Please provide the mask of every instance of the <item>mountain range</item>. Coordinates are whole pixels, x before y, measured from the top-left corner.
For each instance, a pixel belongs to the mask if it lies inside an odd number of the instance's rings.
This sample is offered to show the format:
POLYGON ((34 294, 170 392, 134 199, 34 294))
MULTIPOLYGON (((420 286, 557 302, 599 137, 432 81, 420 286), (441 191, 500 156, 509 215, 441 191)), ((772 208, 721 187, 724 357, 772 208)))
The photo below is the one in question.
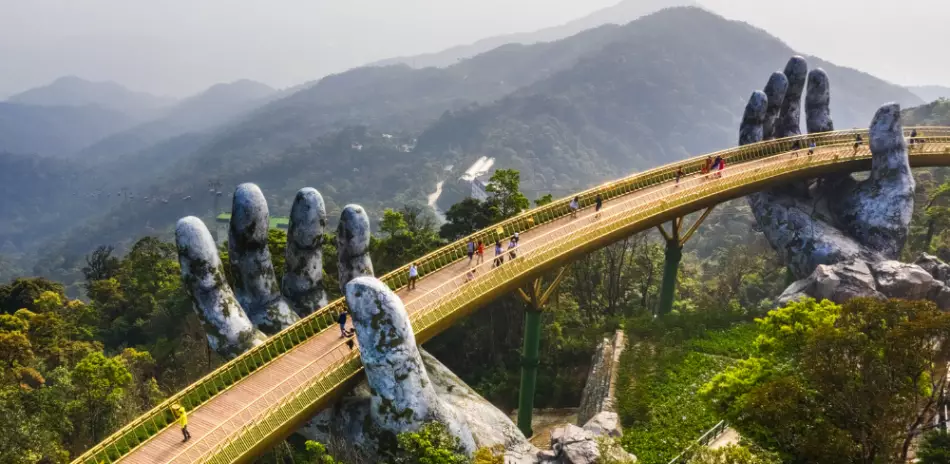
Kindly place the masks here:
POLYGON ((531 32, 500 35, 479 40, 471 44, 460 45, 436 52, 404 57, 397 57, 378 61, 370 64, 370 66, 385 66, 397 64, 405 64, 414 68, 437 67, 445 67, 508 44, 533 44, 541 42, 550 42, 569 37, 586 30, 598 27, 605 24, 626 24, 643 16, 666 8, 680 6, 699 6, 696 2, 688 0, 623 0, 617 4, 601 9, 583 17, 558 26, 550 27, 531 32))
POLYGON ((187 133, 211 130, 233 118, 267 102, 269 97, 278 95, 277 91, 263 84, 246 80, 216 85, 194 96, 178 101, 129 90, 115 82, 92 82, 76 77, 63 77, 48 85, 29 90, 11 97, 5 102, 0 102, 0 151, 62 157, 76 156, 92 160, 110 159, 130 154, 166 139, 187 133))
MULTIPOLYGON (((183 130, 162 131, 173 124, 151 122, 127 128, 65 159, 26 160, 16 155, 0 156, 0 162, 20 167, 7 180, 13 184, 32 183, 30 195, 14 206, 0 200, 0 213, 18 218, 0 232, 0 254, 28 254, 43 249, 33 272, 49 275, 73 271, 85 253, 99 244, 122 244, 145 233, 168 236, 176 219, 189 214, 209 218, 215 188, 209 192, 209 181, 220 181, 223 209, 228 208, 230 191, 240 182, 258 182, 267 197, 272 215, 286 214, 297 188, 312 186, 323 192, 331 218, 347 203, 362 203, 376 218, 385 207, 424 203, 438 181, 445 181, 440 204, 444 207, 466 194, 467 185, 454 182, 468 165, 484 155, 496 158, 496 168, 519 168, 524 188, 533 196, 549 192, 561 197, 574 190, 674 160, 735 145, 739 118, 751 91, 762 88, 771 71, 781 69, 794 50, 762 30, 690 6, 663 10, 623 25, 605 24, 558 40, 528 44, 506 44, 443 68, 414 69, 406 64, 363 67, 327 77, 289 92, 275 93, 256 85, 225 99, 235 107, 204 129, 191 120, 183 130), (45 176, 43 163, 57 164, 45 176)), ((823 66, 832 81, 832 110, 837 128, 865 127, 878 106, 892 100, 911 107, 925 102, 910 91, 861 72, 809 57, 810 66, 823 66)), ((169 111, 163 117, 178 121, 201 111, 169 111)))

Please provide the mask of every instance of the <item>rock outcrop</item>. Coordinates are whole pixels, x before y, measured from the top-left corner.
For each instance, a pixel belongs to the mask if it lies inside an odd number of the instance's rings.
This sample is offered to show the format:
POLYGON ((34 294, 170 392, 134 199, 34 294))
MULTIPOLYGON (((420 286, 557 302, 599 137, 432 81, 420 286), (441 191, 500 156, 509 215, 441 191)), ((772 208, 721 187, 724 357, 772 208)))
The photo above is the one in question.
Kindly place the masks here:
POLYGON ((939 308, 950 311, 950 266, 925 253, 913 265, 892 260, 886 260, 869 263, 862 261, 851 261, 829 265, 821 265, 808 277, 795 282, 786 289, 778 300, 781 305, 806 297, 831 300, 837 303, 843 303, 854 297, 893 298, 916 300, 927 299, 935 302, 939 308))

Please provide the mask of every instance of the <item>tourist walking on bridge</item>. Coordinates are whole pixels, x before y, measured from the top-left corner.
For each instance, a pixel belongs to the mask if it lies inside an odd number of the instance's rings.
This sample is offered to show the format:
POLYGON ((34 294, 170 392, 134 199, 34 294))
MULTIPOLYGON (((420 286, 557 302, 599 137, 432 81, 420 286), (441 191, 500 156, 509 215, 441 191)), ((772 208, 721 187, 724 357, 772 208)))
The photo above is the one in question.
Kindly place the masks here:
POLYGON ((712 167, 712 163, 713 161, 711 156, 707 156, 707 157, 704 162, 703 166, 701 170, 701 174, 708 174, 710 171, 712 167))
POLYGON ((500 240, 496 240, 495 249, 495 258, 493 263, 493 267, 498 267, 503 264, 504 260, 503 250, 501 245, 500 240))
POLYGON ((569 206, 571 213, 571 218, 576 218, 579 208, 579 197, 575 196, 571 201, 569 205, 569 206))
POLYGON ((349 331, 346 330, 346 325, 348 313, 347 311, 343 311, 338 318, 338 322, 340 327, 341 333, 341 337, 339 338, 344 338, 350 335, 349 331))
POLYGON ((409 274, 408 279, 408 290, 412 290, 416 288, 416 283, 418 276, 418 271, 415 263, 412 263, 409 268, 408 273, 409 274))
POLYGON ((684 174, 682 168, 683 167, 678 167, 678 168, 675 174, 675 183, 679 185, 680 181, 684 174))
POLYGON ((476 265, 481 264, 484 260, 485 246, 484 244, 480 239, 477 244, 476 250, 477 258, 476 265))
POLYGON ((471 238, 466 245, 467 249, 467 253, 469 260, 469 266, 472 263, 476 249, 475 243, 471 238))
POLYGON ((916 139, 918 136, 917 129, 913 129, 910 135, 910 137, 909 144, 912 149, 914 147, 912 146, 916 143, 916 139))
POLYGON ((600 212, 601 209, 603 204, 603 200, 601 195, 599 192, 596 196, 595 201, 595 218, 599 218, 601 213, 600 212))
POLYGON ((856 138, 855 142, 853 146, 853 156, 857 155, 858 148, 862 145, 863 141, 862 137, 859 133, 856 137, 856 138))
POLYGON ((516 257, 516 250, 515 250, 518 245, 518 237, 514 235, 509 242, 508 247, 509 256, 509 260, 514 260, 516 257))
POLYGON ((191 435, 187 428, 188 423, 187 414, 184 408, 180 404, 176 403, 171 406, 171 411, 173 415, 181 427, 182 432, 183 436, 183 442, 188 441, 191 437, 191 435))

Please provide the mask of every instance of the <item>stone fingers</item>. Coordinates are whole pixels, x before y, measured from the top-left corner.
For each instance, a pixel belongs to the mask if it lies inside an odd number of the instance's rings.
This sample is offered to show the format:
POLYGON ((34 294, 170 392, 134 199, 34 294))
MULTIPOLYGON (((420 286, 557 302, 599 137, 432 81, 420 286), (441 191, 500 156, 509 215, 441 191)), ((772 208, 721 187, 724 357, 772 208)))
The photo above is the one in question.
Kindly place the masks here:
POLYGON ((745 109, 740 127, 739 146, 760 142, 764 139, 764 123, 766 120, 767 108, 769 101, 765 93, 761 91, 753 92, 745 109))
POLYGON ((804 90, 808 67, 806 61, 800 56, 794 56, 788 62, 784 71, 788 83, 778 119, 775 124, 773 138, 783 138, 801 134, 800 125, 800 114, 801 98, 804 90))
POLYGON ((788 80, 784 73, 778 72, 774 72, 771 76, 764 90, 767 100, 767 108, 765 114, 763 129, 763 139, 768 140, 774 138, 775 126, 783 104, 788 87, 788 80))
POLYGON ((249 183, 238 185, 234 194, 229 232, 229 258, 237 300, 247 312, 250 319, 259 329, 268 334, 273 334, 296 322, 299 318, 281 296, 275 275, 268 246, 269 215, 265 198, 257 185, 249 183))
POLYGON ((262 343, 265 336, 256 329, 238 303, 228 285, 214 241, 204 223, 198 218, 191 216, 179 220, 176 227, 176 241, 183 282, 193 302, 193 306, 203 323, 211 348, 227 357, 236 356, 252 346, 262 343))
POLYGON ((808 133, 814 133, 829 132, 834 130, 833 121, 831 117, 830 106, 830 85, 828 77, 824 70, 819 68, 813 70, 808 73, 807 85, 807 92, 805 104, 806 116, 806 126, 808 133))
POLYGON ((338 266, 340 291, 345 294, 347 283, 357 277, 374 275, 373 265, 369 253, 369 249, 371 234, 370 223, 366 212, 361 206, 352 204, 344 207, 341 216, 337 232, 338 266))
POLYGON ((319 192, 312 188, 304 188, 297 192, 291 211, 287 240, 286 257, 286 270, 281 283, 281 291, 298 315, 305 316, 328 303, 323 281, 323 271, 322 267, 324 236, 327 219, 324 201, 319 192))

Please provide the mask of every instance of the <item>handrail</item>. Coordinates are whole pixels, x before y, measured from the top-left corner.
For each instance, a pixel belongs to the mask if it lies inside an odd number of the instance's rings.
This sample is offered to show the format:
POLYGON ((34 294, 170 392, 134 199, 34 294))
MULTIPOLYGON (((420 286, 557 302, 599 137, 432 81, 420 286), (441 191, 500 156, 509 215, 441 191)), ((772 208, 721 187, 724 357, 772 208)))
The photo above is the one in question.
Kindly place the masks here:
POLYGON ((691 451, 698 446, 704 447, 717 438, 725 431, 727 424, 725 420, 722 420, 710 429, 705 432, 700 438, 691 444, 682 452, 670 461, 668 464, 685 464, 692 456, 691 451))
MULTIPOLYGON (((271 337, 264 342, 216 369, 126 425, 74 460, 74 464, 112 463, 132 451, 173 422, 169 408, 172 403, 179 402, 188 410, 192 410, 249 376, 305 341, 333 325, 338 314, 344 310, 345 303, 341 297, 271 337)), ((866 136, 868 130, 854 130, 805 135, 770 141, 720 151, 652 169, 594 187, 577 194, 582 208, 591 205, 596 195, 601 194, 604 200, 626 195, 672 180, 679 168, 688 176, 700 170, 702 161, 708 156, 722 156, 732 166, 793 151, 794 144, 798 141, 799 151, 805 151, 812 140, 819 147, 848 144, 859 134, 866 136)), ((468 240, 491 241, 540 226, 570 214, 569 203, 572 195, 543 206, 532 209, 454 242, 415 260, 421 278, 454 263, 466 256, 465 247, 468 240)), ((391 289, 398 290, 407 284, 408 264, 380 277, 391 289)), ((924 127, 918 129, 918 139, 931 143, 935 137, 950 137, 950 127, 924 127)), ((906 128, 906 133, 916 128, 906 128)))
MULTIPOLYGON (((409 303, 413 306, 422 299, 424 307, 412 313, 412 324, 420 343, 433 334, 433 328, 462 317, 480 301, 489 300, 505 292, 507 286, 539 271, 545 263, 560 262, 562 257, 579 248, 577 244, 590 242, 599 237, 622 236, 629 231, 630 225, 650 216, 654 217, 679 205, 714 197, 718 192, 734 190, 736 186, 753 181, 763 182, 798 170, 802 171, 836 163, 866 160, 871 156, 866 146, 859 148, 857 156, 850 156, 852 140, 827 146, 814 156, 803 156, 769 162, 730 172, 718 182, 707 182, 702 178, 693 178, 690 187, 684 184, 669 186, 659 191, 648 192, 612 205, 602 211, 602 217, 598 220, 572 222, 525 242, 525 249, 532 242, 543 242, 546 246, 520 251, 517 259, 485 273, 479 273, 480 277, 470 282, 463 276, 457 276, 409 303), (652 203, 641 203, 639 210, 633 213, 622 209, 623 204, 635 202, 649 196, 652 203), (678 192, 672 201, 667 201, 664 196, 671 191, 678 192)), ((269 436, 264 430, 285 430, 301 417, 286 412, 308 410, 304 396, 315 397, 318 390, 326 392, 319 377, 314 379, 260 415, 260 419, 241 428, 241 432, 229 436, 227 441, 209 450, 202 462, 231 462, 234 456, 246 456, 251 450, 258 449, 269 436)), ((945 137, 944 146, 950 155, 950 137, 945 137)), ((346 373, 329 372, 331 376, 338 376, 346 373)), ((713 177, 716 173, 704 177, 713 177)))

